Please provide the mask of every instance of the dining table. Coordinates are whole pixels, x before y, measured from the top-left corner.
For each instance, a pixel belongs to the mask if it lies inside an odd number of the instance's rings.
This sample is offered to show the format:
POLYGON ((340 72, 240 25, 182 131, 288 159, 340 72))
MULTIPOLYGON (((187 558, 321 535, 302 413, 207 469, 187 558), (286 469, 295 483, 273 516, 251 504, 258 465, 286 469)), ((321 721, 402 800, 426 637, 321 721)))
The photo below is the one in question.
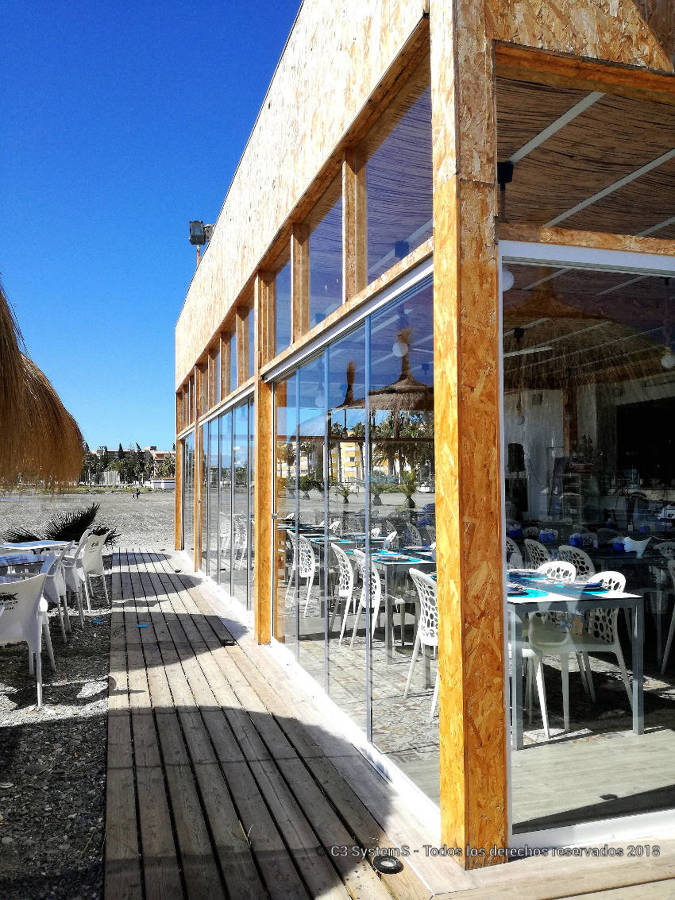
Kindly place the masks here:
POLYGON ((69 543, 65 541, 41 540, 36 541, 14 542, 0 542, 0 552, 5 551, 22 551, 26 552, 39 553, 44 551, 61 549, 69 543))
POLYGON ((585 612, 595 608, 622 608, 632 611, 631 643, 632 655, 632 718, 633 732, 640 736, 644 731, 643 651, 644 635, 644 618, 643 597, 637 594, 603 589, 590 589, 583 584, 554 582, 540 573, 524 570, 509 570, 507 576, 506 600, 511 636, 510 680, 511 694, 511 747, 515 750, 523 749, 523 680, 522 676, 523 626, 529 615, 540 613, 562 612, 575 616, 583 616, 585 612))

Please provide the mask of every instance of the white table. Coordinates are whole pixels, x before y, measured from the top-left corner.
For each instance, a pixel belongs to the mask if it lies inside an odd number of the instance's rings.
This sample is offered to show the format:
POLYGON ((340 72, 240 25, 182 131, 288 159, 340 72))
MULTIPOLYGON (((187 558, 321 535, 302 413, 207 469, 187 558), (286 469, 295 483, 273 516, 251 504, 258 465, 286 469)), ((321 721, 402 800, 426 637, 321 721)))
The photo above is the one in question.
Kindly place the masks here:
POLYGON ((6 542, 0 544, 0 551, 20 551, 37 553, 43 550, 54 550, 61 549, 69 543, 65 541, 41 540, 39 541, 34 541, 10 543, 6 542))
POLYGON ((512 641, 511 664, 511 747, 516 750, 523 748, 523 684, 522 675, 523 623, 529 614, 543 613, 551 611, 582 615, 589 610, 597 608, 621 608, 633 610, 632 623, 632 653, 633 733, 644 734, 643 657, 644 623, 643 601, 641 596, 618 591, 582 592, 583 585, 552 585, 545 582, 521 581, 512 573, 508 573, 508 579, 543 593, 543 596, 507 596, 512 641))

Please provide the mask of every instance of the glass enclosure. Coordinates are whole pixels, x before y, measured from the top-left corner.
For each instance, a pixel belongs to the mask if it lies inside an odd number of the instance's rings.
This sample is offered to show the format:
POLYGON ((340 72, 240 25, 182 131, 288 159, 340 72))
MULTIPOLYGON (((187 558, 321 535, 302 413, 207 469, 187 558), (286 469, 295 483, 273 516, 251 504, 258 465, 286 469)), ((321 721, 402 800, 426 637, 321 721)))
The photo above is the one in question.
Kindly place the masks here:
POLYGON ((510 644, 511 744, 511 815, 514 832, 526 832, 675 807, 675 658, 671 651, 675 621, 672 600, 675 584, 675 363, 672 326, 675 309, 675 284, 661 259, 664 276, 638 269, 612 268, 613 254, 605 254, 591 269, 574 262, 533 263, 517 257, 503 264, 503 376, 506 608, 510 644))
POLYGON ((194 432, 190 432, 182 442, 182 547, 194 560, 194 493, 195 459, 194 432))
POLYGON ((291 344, 291 271, 290 262, 287 262, 278 272, 275 279, 275 354, 279 353, 291 344))
POLYGON ((341 179, 337 178, 325 193, 313 211, 309 224, 312 229, 309 239, 309 328, 314 327, 342 304, 342 210, 341 179))
POLYGON ((431 276, 427 276, 275 386, 276 434, 276 522, 277 526, 275 636, 289 644, 303 667, 324 686, 338 705, 436 802, 439 798, 439 745, 436 701, 437 645, 433 415, 433 325, 431 276))

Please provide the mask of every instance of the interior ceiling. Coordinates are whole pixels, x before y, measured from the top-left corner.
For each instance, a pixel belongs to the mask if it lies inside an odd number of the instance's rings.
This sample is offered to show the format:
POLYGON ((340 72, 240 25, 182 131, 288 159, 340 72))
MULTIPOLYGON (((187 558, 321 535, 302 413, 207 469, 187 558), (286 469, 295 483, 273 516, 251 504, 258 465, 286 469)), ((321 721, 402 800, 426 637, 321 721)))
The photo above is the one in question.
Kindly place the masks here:
POLYGON ((541 85, 497 77, 497 132, 499 161, 514 160, 514 179, 506 188, 506 221, 511 222, 638 235, 646 233, 658 238, 675 238, 675 105, 633 100, 625 97, 541 85), (644 166, 649 170, 636 175, 644 166))

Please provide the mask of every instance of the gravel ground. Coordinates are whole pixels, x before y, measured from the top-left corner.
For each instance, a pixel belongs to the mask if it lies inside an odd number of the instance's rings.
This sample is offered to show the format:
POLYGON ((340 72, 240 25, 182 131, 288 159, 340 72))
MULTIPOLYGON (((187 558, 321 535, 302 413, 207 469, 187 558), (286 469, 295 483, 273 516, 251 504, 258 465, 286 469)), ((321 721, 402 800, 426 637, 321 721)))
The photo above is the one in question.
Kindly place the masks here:
POLYGON ((155 550, 174 547, 174 491, 142 493, 137 501, 130 493, 115 492, 78 494, 0 495, 0 535, 11 526, 20 526, 39 531, 40 526, 56 513, 85 507, 96 501, 101 506, 96 519, 104 524, 116 527, 120 534, 120 545, 126 547, 139 547, 155 550))
MULTIPOLYGON (((52 612, 51 631, 57 670, 52 672, 43 648, 44 708, 37 710, 34 678, 28 674, 26 645, 0 648, 0 900, 34 900, 102 898, 103 892, 103 866, 110 613, 101 585, 94 578, 95 600, 82 628, 76 615, 71 615, 72 633, 64 646, 57 618, 52 612)), ((10 525, 38 526, 55 511, 100 501, 99 520, 119 528, 121 545, 158 549, 172 546, 174 494, 143 494, 138 501, 121 494, 20 497, 0 500, 0 532, 10 525)), ((107 575, 110 594, 111 577, 107 575)))

